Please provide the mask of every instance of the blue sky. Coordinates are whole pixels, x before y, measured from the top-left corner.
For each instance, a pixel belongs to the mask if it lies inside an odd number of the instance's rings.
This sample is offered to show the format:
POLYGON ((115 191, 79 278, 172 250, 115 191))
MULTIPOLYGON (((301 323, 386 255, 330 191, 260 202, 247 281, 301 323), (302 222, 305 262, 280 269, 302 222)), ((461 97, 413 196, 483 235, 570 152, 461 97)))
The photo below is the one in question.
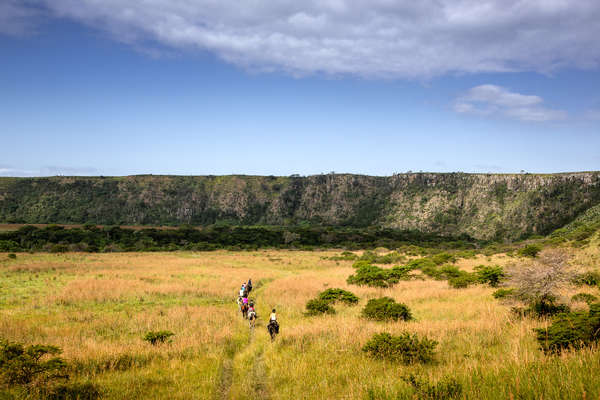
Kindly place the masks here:
POLYGON ((0 16, 0 176, 170 174, 244 174, 279 175, 342 172, 382 175, 408 171, 471 172, 556 172, 600 169, 600 29, 600 3, 584 0, 574 6, 562 1, 475 0, 414 2, 329 0, 320 2, 272 2, 257 0, 247 3, 201 0, 144 1, 2 0, 0 16))

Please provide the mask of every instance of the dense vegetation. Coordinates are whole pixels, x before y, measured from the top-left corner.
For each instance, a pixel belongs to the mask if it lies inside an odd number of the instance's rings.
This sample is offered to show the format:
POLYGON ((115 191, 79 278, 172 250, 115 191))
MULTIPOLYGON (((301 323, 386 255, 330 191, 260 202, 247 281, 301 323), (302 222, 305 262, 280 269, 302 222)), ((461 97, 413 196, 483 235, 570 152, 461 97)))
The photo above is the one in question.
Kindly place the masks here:
POLYGON ((224 248, 237 249, 280 248, 343 247, 349 248, 402 247, 418 244, 444 248, 462 249, 474 247, 481 244, 466 237, 456 238, 446 238, 424 233, 386 229, 337 228, 329 227, 257 227, 235 226, 213 226, 202 229, 185 226, 178 229, 132 229, 117 227, 98 227, 94 225, 86 225, 81 228, 70 228, 55 225, 42 228, 26 226, 14 231, 0 232, 0 252, 35 251, 63 252, 70 251, 87 251, 91 252, 106 251, 147 251, 192 250, 200 251, 224 248))
MULTIPOLYGON (((398 174, 390 177, 378 177, 343 174, 332 174, 303 177, 213 176, 52 177, 48 178, 0 178, 0 222, 17 223, 45 223, 119 225, 182 225, 206 226, 211 224, 292 226, 300 224, 362 227, 375 226, 404 230, 410 229, 447 235, 465 234, 480 239, 516 239, 534 234, 546 234, 572 221, 577 215, 600 203, 600 173, 585 173, 542 175, 504 175, 455 173, 441 174, 419 173, 398 174)), ((575 234, 586 234, 574 227, 575 234)))

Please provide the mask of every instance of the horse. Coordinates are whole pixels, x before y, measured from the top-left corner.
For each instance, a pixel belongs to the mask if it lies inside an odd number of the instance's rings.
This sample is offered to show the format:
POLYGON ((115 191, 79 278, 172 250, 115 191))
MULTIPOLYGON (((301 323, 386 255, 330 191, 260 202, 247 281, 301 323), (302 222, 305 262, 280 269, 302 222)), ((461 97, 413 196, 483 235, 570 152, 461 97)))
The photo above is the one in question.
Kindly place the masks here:
POLYGON ((243 318, 247 319, 248 307, 249 309, 248 304, 242 304, 241 306, 241 310, 243 318))
POLYGON ((255 326, 257 316, 255 311, 249 311, 248 314, 249 324, 250 328, 254 328, 255 326))
POLYGON ((270 335, 272 341, 274 341, 276 336, 279 332, 279 324, 276 322, 278 321, 271 320, 267 326, 267 329, 270 335))

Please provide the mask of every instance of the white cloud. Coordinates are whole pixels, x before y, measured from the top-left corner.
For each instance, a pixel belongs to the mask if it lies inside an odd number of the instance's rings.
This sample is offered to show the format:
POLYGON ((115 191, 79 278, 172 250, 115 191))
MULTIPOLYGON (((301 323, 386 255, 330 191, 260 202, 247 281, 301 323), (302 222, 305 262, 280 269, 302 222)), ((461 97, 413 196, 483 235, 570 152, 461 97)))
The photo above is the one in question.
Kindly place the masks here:
MULTIPOLYGON (((563 67, 596 68, 600 62, 600 3, 596 0, 396 0, 246 0, 29 0, 44 6, 57 16, 70 18, 108 31, 118 40, 139 46, 152 41, 167 47, 209 51, 230 62, 254 70, 279 70, 295 75, 319 73, 367 77, 424 78, 452 73, 466 73, 516 71, 534 71, 546 73, 563 67)), ((15 0, 7 0, 14 6, 15 0)))
POLYGON ((524 95, 516 92, 512 92, 505 88, 495 85, 488 84, 475 87, 471 89, 464 95, 458 98, 454 104, 454 112, 488 116, 494 115, 519 120, 540 122, 558 120, 564 120, 567 116, 567 112, 560 110, 555 110, 544 107, 542 98, 534 95, 524 95))
POLYGON ((33 18, 37 16, 38 12, 24 1, 14 0, 3 0, 0 3, 0 34, 21 36, 31 32, 33 25, 33 18))

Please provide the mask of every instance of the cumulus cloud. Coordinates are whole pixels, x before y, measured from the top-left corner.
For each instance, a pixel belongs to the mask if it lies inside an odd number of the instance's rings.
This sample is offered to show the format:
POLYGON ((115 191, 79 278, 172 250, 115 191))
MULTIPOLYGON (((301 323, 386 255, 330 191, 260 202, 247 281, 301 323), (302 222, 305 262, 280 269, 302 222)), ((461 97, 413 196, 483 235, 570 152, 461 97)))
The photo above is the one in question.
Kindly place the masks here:
POLYGON ((526 95, 509 91, 508 89, 495 85, 487 84, 474 87, 465 94, 457 99, 454 104, 454 110, 459 113, 474 114, 484 116, 500 116, 523 121, 533 121, 540 122, 566 119, 567 114, 565 111, 546 108, 543 104, 543 99, 535 95, 526 95))
MULTIPOLYGON (((107 31, 118 40, 137 45, 154 42, 166 47, 209 51, 229 62, 255 70, 276 70, 298 75, 318 73, 367 77, 426 78, 445 74, 514 71, 534 71, 547 73, 562 67, 596 68, 600 60, 600 3, 596 0, 352 0, 251 0, 247 1, 211 0, 31 0, 57 16, 73 19, 107 31)), ((8 0, 14 9, 15 0, 8 0)))

